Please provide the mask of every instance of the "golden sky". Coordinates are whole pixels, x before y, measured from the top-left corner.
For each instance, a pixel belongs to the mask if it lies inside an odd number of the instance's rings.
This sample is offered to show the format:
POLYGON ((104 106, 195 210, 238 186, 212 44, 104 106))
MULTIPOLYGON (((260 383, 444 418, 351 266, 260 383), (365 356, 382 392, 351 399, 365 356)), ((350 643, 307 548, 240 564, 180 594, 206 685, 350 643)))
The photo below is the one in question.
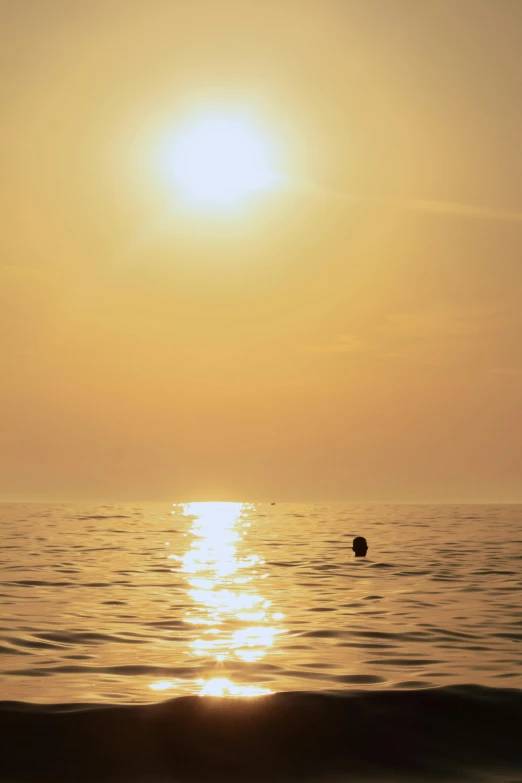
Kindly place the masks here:
POLYGON ((0 50, 2 81, 0 312, 0 499, 224 499, 398 501, 522 501, 522 155, 522 3, 518 0, 132 0, 4 0, 0 50), (169 176, 166 153, 190 114, 216 110, 230 117, 249 115, 272 148, 281 184, 226 210, 182 203, 169 176))

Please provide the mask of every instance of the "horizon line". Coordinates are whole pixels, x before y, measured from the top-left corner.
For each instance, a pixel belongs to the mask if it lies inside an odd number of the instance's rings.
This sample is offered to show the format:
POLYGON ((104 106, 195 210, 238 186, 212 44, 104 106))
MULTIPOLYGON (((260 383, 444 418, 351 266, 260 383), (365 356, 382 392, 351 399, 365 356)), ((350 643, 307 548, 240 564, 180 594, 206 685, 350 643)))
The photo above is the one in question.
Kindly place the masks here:
POLYGON ((133 503, 142 505, 155 504, 167 504, 171 506, 192 503, 252 503, 272 505, 285 504, 316 504, 377 505, 482 505, 522 505, 522 499, 514 500, 478 500, 462 499, 432 500, 428 499, 418 500, 387 500, 355 499, 284 499, 277 500, 261 499, 240 499, 234 497, 223 499, 199 499, 195 498, 179 500, 165 499, 145 499, 83 498, 33 498, 29 499, 15 498, 8 499, 0 498, 0 505, 17 504, 76 504, 129 504, 133 503))

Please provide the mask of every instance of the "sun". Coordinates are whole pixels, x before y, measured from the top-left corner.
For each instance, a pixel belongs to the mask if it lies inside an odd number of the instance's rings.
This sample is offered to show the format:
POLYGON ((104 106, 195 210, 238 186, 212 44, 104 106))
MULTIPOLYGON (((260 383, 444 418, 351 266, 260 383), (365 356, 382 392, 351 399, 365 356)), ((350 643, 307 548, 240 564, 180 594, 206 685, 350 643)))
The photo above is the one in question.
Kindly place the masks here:
POLYGON ((200 117, 187 124, 178 134, 174 141, 169 156, 169 174, 181 196, 193 204, 227 206, 239 204, 260 191, 273 187, 279 181, 274 172, 273 152, 270 144, 253 122, 238 116, 213 114, 200 117))

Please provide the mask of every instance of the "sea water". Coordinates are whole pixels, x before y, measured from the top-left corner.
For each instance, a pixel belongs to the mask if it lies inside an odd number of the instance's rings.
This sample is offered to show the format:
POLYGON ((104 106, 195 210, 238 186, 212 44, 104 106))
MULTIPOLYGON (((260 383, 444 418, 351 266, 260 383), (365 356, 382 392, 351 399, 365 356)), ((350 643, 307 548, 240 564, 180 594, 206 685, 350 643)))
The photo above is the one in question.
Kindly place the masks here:
POLYGON ((522 506, 196 503, 150 504, 5 504, 0 507, 0 599, 0 717, 9 748, 0 764, 5 780, 44 778, 151 776, 173 779, 202 774, 248 777, 253 771, 271 777, 354 770, 360 775, 432 775, 480 774, 506 768, 512 777, 522 763, 518 752, 522 698, 522 506), (370 547, 366 558, 355 558, 351 546, 355 535, 365 535, 370 547), (98 759, 92 735, 119 737, 98 759), (144 724, 157 726, 154 743, 142 748, 144 724), (48 755, 34 768, 34 755, 44 748, 48 755), (62 750, 65 735, 77 761, 62 750))

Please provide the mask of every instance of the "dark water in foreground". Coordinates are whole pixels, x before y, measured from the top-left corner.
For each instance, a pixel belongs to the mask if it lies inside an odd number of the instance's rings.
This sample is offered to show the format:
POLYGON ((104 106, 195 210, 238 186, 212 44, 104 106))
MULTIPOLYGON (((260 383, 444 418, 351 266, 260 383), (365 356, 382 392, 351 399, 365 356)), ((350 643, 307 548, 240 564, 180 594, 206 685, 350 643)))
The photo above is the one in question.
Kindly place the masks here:
POLYGON ((270 779, 475 780, 522 781, 522 506, 350 506, 193 504, 184 506, 1 506, 0 737, 0 780, 101 780, 270 779), (366 535, 371 545, 367 560, 354 560, 350 547, 355 534, 366 535))

